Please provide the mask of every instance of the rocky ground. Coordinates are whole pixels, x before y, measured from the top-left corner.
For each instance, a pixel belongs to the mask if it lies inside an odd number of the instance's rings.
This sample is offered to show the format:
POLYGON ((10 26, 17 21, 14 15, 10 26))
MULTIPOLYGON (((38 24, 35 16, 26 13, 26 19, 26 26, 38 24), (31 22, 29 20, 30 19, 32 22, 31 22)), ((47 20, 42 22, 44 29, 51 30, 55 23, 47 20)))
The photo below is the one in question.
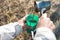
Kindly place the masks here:
MULTIPOLYGON (((0 0, 0 26, 3 25, 7 24, 11 22, 16 22, 17 21, 27 14, 32 13, 33 13, 33 10, 32 10, 34 7, 34 1, 36 0, 0 0)), ((58 38, 60 34, 59 28, 60 29, 59 25, 60 27, 60 0, 51 0, 51 5, 52 3, 51 8, 47 13, 49 18, 50 17, 52 21, 53 21, 57 28, 56 29, 57 31, 54 30, 56 35, 57 37, 58 38), (58 31, 59 34, 56 34, 58 31)), ((14 40, 31 40, 31 36, 25 31, 23 32, 14 38, 14 40), (25 36, 26 36, 26 37, 25 38, 25 36)), ((38 14, 37 12, 36 14, 38 14)))

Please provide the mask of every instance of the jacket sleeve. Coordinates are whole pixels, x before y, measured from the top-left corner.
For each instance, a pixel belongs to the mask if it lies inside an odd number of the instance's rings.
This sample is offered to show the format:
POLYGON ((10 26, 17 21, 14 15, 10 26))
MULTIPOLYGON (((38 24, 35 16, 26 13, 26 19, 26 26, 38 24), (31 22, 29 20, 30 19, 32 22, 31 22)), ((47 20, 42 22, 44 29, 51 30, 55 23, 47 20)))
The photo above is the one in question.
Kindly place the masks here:
POLYGON ((10 23, 6 25, 2 26, 0 26, 0 40, 11 40, 17 35, 22 32, 22 26, 20 25, 16 22, 14 23, 10 23))
POLYGON ((53 31, 46 27, 42 27, 37 29, 36 28, 36 33, 34 38, 32 39, 37 40, 56 40, 56 38, 53 32, 51 32, 53 31))

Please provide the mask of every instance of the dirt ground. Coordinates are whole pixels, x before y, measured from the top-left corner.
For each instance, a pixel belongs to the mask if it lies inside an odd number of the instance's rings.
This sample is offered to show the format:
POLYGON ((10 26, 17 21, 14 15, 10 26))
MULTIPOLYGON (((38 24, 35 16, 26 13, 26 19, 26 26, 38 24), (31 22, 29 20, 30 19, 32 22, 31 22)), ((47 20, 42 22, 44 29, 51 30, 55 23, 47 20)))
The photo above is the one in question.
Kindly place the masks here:
MULTIPOLYGON (((16 22, 17 21, 27 14, 32 13, 33 13, 33 10, 32 10, 34 6, 34 1, 36 0, 0 0, 0 26, 7 24, 11 22, 16 22)), ((60 27, 60 11, 59 13, 60 9, 60 0, 51 0, 51 9, 47 12, 48 16, 49 17, 50 17, 52 21, 53 21, 56 26, 56 31, 57 30, 58 30, 59 33, 60 33, 60 31, 58 29, 59 27, 60 29, 59 25, 60 27)), ((14 38, 14 40, 31 40, 31 36, 25 31, 23 32, 14 38)), ((58 35, 60 35, 60 34, 59 34, 56 34, 57 33, 57 31, 55 33, 56 35, 58 38, 58 35)), ((38 14, 37 12, 36 14, 38 14)), ((54 31, 55 31, 55 30, 54 29, 54 31)))

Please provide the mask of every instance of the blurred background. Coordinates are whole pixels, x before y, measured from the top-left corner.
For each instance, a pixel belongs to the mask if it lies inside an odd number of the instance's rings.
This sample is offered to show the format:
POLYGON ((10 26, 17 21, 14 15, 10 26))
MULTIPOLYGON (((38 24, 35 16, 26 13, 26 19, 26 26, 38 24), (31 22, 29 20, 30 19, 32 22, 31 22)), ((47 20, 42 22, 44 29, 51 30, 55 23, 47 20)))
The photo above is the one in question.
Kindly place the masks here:
MULTIPOLYGON (((33 13, 34 10, 32 10, 34 7, 34 1, 37 1, 35 0, 0 0, 0 26, 13 22, 16 22, 20 19, 27 14, 32 13, 33 13)), ((59 40, 60 36, 60 0, 50 0, 51 2, 51 7, 49 11, 47 12, 48 16, 49 18, 50 16, 50 18, 54 23, 56 27, 56 29, 54 31, 55 34, 58 40, 59 40)), ((13 40, 31 40, 31 38, 30 34, 29 34, 25 31, 23 32, 14 38, 13 40)), ((40 13, 35 13, 39 16, 38 14, 40 13)))

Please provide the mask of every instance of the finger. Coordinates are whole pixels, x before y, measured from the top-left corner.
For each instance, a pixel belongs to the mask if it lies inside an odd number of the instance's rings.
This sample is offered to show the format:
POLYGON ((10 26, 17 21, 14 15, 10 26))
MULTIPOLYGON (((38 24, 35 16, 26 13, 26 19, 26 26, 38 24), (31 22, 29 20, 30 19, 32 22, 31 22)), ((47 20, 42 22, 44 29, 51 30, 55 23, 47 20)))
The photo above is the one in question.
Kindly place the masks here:
POLYGON ((46 13, 44 14, 40 17, 40 19, 44 19, 48 18, 46 13))
POLYGON ((28 13, 25 14, 28 15, 28 13))
POLYGON ((43 18, 40 18, 41 22, 42 20, 45 21, 50 22, 50 18, 46 17, 48 18, 41 17, 43 18))
POLYGON ((52 22, 51 25, 50 25, 52 30, 56 29, 55 28, 55 26, 52 22))
POLYGON ((50 18, 47 18, 46 22, 47 20, 48 22, 51 21, 50 18))
POLYGON ((51 27, 51 24, 54 22, 50 21, 47 23, 49 23, 48 26, 51 27))
POLYGON ((40 22, 40 17, 39 20, 40 22))
POLYGON ((52 21, 50 21, 49 28, 53 30, 55 29, 55 26, 52 21))
POLYGON ((26 15, 21 19, 24 20, 25 20, 28 15, 26 15))

